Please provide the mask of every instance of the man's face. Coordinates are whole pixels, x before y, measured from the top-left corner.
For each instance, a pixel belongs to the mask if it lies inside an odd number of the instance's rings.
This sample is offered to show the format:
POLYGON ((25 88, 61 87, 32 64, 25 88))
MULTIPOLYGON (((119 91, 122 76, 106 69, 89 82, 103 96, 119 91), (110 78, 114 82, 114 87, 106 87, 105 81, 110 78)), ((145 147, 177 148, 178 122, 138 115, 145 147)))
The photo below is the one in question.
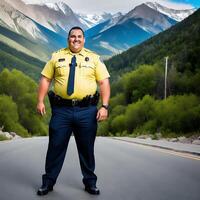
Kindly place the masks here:
POLYGON ((82 47, 83 48, 85 41, 85 39, 81 30, 77 29, 73 29, 75 30, 72 30, 69 36, 68 41, 69 48, 72 52, 76 53, 80 51, 81 51, 82 47))

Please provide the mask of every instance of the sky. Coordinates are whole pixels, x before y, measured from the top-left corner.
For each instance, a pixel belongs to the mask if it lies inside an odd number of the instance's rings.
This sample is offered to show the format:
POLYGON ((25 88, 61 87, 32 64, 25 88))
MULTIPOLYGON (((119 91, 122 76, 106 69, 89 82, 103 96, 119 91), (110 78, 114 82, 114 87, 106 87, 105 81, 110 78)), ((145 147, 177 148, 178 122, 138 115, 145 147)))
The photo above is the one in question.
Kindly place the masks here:
MULTIPOLYGON (((125 13, 131 10, 136 6, 148 1, 149 2, 157 2, 161 4, 170 8, 179 9, 199 8, 200 6, 200 0, 60 0, 65 2, 73 11, 77 13, 94 14, 96 13, 99 14, 103 12, 115 13, 120 12, 125 13)), ((58 0, 23 0, 24 2, 29 3, 37 3, 54 2, 58 2, 58 0)))

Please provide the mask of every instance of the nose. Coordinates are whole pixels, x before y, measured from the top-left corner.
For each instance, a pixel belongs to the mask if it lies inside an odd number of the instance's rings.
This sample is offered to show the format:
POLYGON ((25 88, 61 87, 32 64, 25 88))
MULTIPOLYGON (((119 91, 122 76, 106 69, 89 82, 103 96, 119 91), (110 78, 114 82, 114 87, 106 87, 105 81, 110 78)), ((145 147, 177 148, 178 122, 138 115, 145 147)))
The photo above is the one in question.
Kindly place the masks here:
POLYGON ((78 37, 75 37, 75 41, 78 41, 78 37))

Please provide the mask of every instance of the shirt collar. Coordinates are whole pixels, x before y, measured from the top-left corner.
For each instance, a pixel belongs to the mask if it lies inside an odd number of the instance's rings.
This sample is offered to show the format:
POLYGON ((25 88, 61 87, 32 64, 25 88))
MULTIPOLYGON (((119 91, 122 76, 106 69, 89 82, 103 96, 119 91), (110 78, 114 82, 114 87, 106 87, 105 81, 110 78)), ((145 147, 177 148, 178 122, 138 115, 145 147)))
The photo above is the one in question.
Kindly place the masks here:
POLYGON ((82 48, 82 50, 80 52, 76 53, 71 52, 69 48, 65 48, 65 52, 66 54, 75 55, 80 55, 84 57, 85 55, 86 57, 86 53, 85 48, 82 48))

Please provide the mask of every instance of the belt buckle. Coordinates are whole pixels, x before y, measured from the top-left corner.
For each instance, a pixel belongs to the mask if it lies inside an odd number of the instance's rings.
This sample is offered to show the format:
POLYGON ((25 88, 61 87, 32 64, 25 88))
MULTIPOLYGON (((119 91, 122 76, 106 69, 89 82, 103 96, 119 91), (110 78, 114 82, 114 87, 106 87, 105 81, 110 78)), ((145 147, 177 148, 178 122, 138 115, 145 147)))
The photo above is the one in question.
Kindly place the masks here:
POLYGON ((77 99, 72 99, 72 106, 76 106, 77 102, 77 99))

